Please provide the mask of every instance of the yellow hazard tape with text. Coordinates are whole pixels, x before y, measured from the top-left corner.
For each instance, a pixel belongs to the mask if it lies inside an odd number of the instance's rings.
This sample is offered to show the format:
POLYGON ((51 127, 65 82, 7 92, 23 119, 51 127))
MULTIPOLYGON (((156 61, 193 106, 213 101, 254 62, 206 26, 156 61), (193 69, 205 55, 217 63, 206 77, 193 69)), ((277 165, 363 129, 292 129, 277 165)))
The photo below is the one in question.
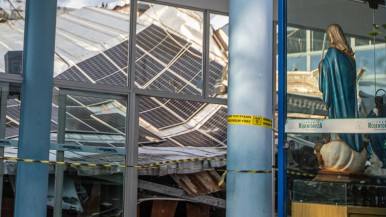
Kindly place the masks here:
POLYGON ((229 115, 227 118, 227 122, 228 124, 239 125, 244 125, 257 126, 269 128, 272 128, 272 120, 263 116, 245 115, 229 115))

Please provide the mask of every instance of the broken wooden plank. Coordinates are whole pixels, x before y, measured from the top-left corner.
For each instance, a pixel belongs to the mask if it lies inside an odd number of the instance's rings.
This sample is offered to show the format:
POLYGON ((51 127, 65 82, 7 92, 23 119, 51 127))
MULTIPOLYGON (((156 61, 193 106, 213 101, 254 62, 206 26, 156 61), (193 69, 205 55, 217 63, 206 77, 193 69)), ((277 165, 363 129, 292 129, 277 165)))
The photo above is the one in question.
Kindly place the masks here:
POLYGON ((217 184, 219 183, 221 178, 219 174, 215 171, 203 171, 205 172, 200 172, 192 174, 176 174, 170 175, 179 186, 181 188, 186 191, 189 195, 194 196, 204 195, 224 190, 224 187, 221 187, 217 184))

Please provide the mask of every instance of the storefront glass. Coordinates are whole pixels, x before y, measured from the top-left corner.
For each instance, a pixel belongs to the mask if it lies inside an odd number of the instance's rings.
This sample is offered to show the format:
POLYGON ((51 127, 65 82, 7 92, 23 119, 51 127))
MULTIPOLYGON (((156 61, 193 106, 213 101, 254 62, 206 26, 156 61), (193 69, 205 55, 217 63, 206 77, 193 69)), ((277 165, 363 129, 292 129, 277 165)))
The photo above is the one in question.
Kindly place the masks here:
MULTIPOLYGON (((370 8, 368 4, 354 1, 310 1, 292 0, 288 2, 287 52, 287 72, 286 121, 287 193, 287 199, 290 203, 287 212, 294 216, 302 216, 312 208, 322 216, 326 216, 325 210, 336 210, 341 213, 355 213, 360 216, 367 212, 375 216, 379 213, 385 213, 384 206, 386 175, 385 159, 386 125, 386 106, 385 53, 386 47, 385 40, 379 33, 386 30, 381 28, 380 17, 385 10, 384 5, 379 5, 378 9, 370 8), (379 24, 379 30, 375 29, 373 24, 379 24), (379 31, 375 37, 374 31, 379 31)), ((306 216, 315 216, 310 213, 306 216)))

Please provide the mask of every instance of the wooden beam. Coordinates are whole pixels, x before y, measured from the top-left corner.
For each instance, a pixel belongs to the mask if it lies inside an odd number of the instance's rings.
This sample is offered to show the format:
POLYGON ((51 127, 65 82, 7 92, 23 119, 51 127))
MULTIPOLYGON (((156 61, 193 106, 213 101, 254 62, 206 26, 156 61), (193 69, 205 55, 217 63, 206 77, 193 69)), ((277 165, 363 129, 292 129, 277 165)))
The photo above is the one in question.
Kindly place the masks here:
POLYGON ((223 199, 204 195, 200 196, 192 197, 194 196, 189 196, 186 192, 181 189, 171 187, 159 184, 141 180, 139 180, 138 187, 138 188, 146 190, 163 194, 171 196, 188 200, 199 203, 207 204, 213 206, 221 208, 225 208, 226 201, 223 199))
POLYGON ((178 204, 178 201, 153 201, 153 205, 151 215, 151 217, 173 217, 175 216, 175 212, 178 204))
POLYGON ((187 213, 187 217, 209 217, 210 215, 210 207, 208 205, 204 204, 202 204, 198 205, 198 206, 187 203, 186 205, 187 213))

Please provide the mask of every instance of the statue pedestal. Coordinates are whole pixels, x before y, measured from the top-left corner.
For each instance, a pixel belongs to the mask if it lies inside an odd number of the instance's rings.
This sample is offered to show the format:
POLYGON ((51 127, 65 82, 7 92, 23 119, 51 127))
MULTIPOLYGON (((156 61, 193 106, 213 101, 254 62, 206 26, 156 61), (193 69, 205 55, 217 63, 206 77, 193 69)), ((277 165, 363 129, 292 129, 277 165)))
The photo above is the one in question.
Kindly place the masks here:
POLYGON ((323 164, 319 165, 321 170, 328 172, 348 174, 353 173, 363 173, 365 168, 365 164, 367 159, 367 152, 365 148, 361 152, 357 152, 353 150, 344 142, 340 140, 335 140, 321 146, 319 153, 322 159, 318 162, 323 164))
POLYGON ((386 208, 372 207, 368 207, 344 205, 327 204, 323 204, 303 203, 295 202, 291 204, 292 212, 292 217, 327 217, 325 216, 332 217, 340 217, 344 216, 357 217, 385 217, 386 208))
POLYGON ((315 179, 316 181, 333 182, 353 183, 368 183, 370 180, 370 178, 364 174, 362 173, 358 173, 338 172, 333 172, 321 170, 321 171, 318 172, 318 174, 315 179))

